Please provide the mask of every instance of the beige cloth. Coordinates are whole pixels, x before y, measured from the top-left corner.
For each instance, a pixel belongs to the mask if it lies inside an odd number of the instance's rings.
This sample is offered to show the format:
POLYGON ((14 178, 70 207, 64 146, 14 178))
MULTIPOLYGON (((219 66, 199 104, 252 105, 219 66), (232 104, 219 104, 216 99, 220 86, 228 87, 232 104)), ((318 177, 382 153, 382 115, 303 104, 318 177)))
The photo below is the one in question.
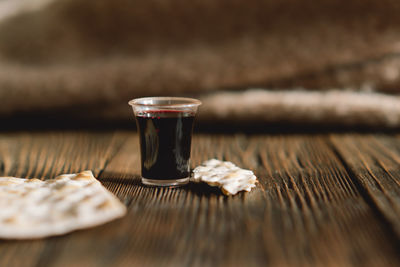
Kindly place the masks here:
POLYGON ((327 125, 331 124, 336 125, 378 126, 391 127, 400 127, 400 96, 388 96, 383 94, 368 92, 341 91, 335 90, 324 92, 311 92, 302 90, 286 91, 271 91, 258 89, 256 90, 249 90, 243 93, 220 93, 203 99, 204 105, 203 117, 212 118, 219 121, 241 121, 251 123, 279 122, 301 124, 303 123, 327 125))
MULTIPOLYGON (((188 1, 170 0, 162 1, 150 0, 146 1, 106 0, 89 1, 79 0, 19 0, 20 6, 11 0, 5 0, 9 7, 0 17, 0 97, 2 101, 0 116, 6 116, 43 111, 55 114, 81 117, 80 109, 85 108, 84 116, 92 118, 116 118, 124 120, 131 114, 125 107, 128 100, 139 96, 170 95, 194 96, 204 99, 225 90, 238 91, 256 87, 269 88, 300 88, 326 90, 333 88, 352 88, 357 91, 372 90, 391 93, 399 92, 400 75, 400 6, 396 0, 366 1, 351 0, 347 1, 322 0, 317 2, 305 0, 263 1, 200 0, 188 1)), ((206 114, 218 113, 204 105, 203 109, 206 114)), ((199 120, 208 119, 205 115, 200 115, 199 120)))

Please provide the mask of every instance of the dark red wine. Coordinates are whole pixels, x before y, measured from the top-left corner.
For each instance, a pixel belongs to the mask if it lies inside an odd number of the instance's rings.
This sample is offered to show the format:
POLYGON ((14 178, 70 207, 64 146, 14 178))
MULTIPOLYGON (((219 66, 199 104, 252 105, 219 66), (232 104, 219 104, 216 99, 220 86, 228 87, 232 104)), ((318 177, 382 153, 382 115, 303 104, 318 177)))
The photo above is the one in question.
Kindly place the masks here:
POLYGON ((165 180, 185 178, 190 176, 190 165, 189 161, 190 157, 191 140, 194 118, 194 113, 173 110, 163 111, 156 111, 147 111, 141 114, 136 115, 137 126, 140 137, 142 177, 149 179, 165 180))

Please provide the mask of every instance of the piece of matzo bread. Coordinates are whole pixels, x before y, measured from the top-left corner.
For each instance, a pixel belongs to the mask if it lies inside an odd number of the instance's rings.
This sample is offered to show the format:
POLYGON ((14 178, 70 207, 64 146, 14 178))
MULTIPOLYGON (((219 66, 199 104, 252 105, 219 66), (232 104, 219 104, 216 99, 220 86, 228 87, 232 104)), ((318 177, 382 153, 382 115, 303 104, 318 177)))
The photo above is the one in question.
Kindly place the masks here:
POLYGON ((217 186, 221 188, 222 192, 226 195, 233 195, 241 191, 251 191, 252 188, 256 186, 255 184, 257 179, 253 172, 249 170, 242 169, 238 167, 231 162, 226 161, 222 161, 215 159, 210 160, 206 161, 201 165, 197 167, 193 170, 193 174, 192 181, 199 182, 205 182, 212 186, 217 186))
POLYGON ((0 177, 0 238, 9 239, 31 239, 64 234, 75 230, 99 225, 123 216, 126 214, 126 208, 115 196, 102 186, 100 182, 94 177, 91 171, 85 171, 77 174, 66 174, 58 176, 54 179, 42 181, 37 179, 26 179, 11 177, 0 177))

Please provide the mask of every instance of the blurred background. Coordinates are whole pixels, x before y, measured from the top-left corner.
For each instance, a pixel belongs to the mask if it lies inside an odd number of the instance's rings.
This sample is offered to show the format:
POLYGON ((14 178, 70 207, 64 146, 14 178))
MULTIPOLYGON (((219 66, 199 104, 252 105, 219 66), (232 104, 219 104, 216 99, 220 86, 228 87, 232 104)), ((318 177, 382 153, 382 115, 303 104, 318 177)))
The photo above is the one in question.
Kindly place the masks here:
POLYGON ((130 99, 146 96, 188 96, 201 99, 203 103, 198 118, 199 127, 207 130, 229 127, 236 129, 264 129, 278 125, 289 127, 301 127, 328 126, 336 129, 358 127, 369 129, 399 129, 400 120, 400 2, 395 0, 278 0, 148 0, 144 1, 116 0, 0 0, 0 116, 3 128, 46 127, 134 127, 132 111, 127 103, 130 99))

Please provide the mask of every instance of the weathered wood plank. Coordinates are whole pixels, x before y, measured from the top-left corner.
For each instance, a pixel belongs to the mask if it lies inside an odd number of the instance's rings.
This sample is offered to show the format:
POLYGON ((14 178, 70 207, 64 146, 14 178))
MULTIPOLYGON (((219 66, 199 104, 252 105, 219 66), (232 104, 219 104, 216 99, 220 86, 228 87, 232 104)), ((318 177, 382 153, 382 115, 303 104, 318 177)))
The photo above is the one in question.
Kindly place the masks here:
POLYGON ((268 149, 263 148, 260 154, 266 173, 270 174, 272 179, 262 179, 266 191, 270 193, 272 210, 281 214, 271 217, 271 229, 262 231, 266 233, 271 232, 275 229, 282 232, 274 238, 279 239, 283 249, 283 255, 289 264, 295 264, 299 262, 320 265, 326 264, 339 266, 360 263, 368 265, 384 265, 397 260, 376 247, 383 246, 394 253, 393 244, 388 245, 385 240, 385 232, 379 224, 371 210, 364 201, 349 178, 345 170, 326 143, 324 137, 316 136, 293 136, 289 137, 262 137, 261 140, 268 149))
POLYGON ((261 265, 266 263, 283 266, 296 264, 301 265, 346 265, 387 266, 398 261, 396 249, 374 213, 364 200, 330 147, 325 137, 289 136, 264 137, 206 135, 196 136, 193 146, 193 164, 197 165, 203 160, 214 157, 230 160, 241 166, 256 170, 261 185, 251 193, 227 198, 220 194, 219 190, 202 185, 191 185, 185 188, 176 189, 144 187, 139 182, 139 148, 136 136, 126 132, 125 142, 118 154, 112 159, 101 174, 100 179, 104 185, 119 196, 130 207, 127 217, 114 223, 114 227, 108 226, 93 230, 98 235, 92 235, 86 230, 74 235, 52 263, 56 265, 69 265, 79 263, 70 255, 79 255, 78 260, 88 263, 97 264, 107 260, 117 265, 127 265, 131 263, 141 265, 164 265, 173 266, 177 264, 198 266, 211 265, 261 265), (107 245, 111 243, 118 248, 111 253, 107 245), (97 236, 106 236, 113 239, 98 240, 97 236), (94 247, 93 252, 83 253, 94 247))
POLYGON ((400 140, 398 137, 383 135, 332 135, 331 139, 337 150, 361 187, 373 204, 383 215, 397 234, 397 237, 400 241, 400 149, 399 151, 400 140))
MULTIPOLYGON (((70 133, 0 134, 0 169, 3 174, 36 177, 51 177, 60 173, 91 169, 99 176, 99 180, 128 206, 128 215, 124 218, 96 228, 80 231, 64 236, 35 241, 0 241, 0 266, 8 266, 21 264, 43 266, 160 266, 192 265, 197 266, 256 266, 268 264, 275 266, 309 265, 347 266, 352 265, 375 266, 388 266, 400 264, 398 250, 390 229, 386 229, 374 207, 370 207, 347 172, 328 137, 320 135, 255 136, 241 135, 196 135, 193 142, 192 157, 193 167, 212 157, 229 160, 243 167, 255 170, 261 183, 251 192, 232 197, 224 197, 217 188, 193 184, 178 189, 147 187, 140 184, 140 156, 137 136, 134 132, 94 133, 70 133), (26 257, 20 258, 21 251, 26 251, 26 257)), ((389 158, 384 158, 383 164, 396 176, 396 165, 389 158)), ((379 141, 379 145, 386 146, 395 143, 400 146, 400 141, 385 143, 385 139, 379 141)), ((385 149, 381 148, 364 153, 383 153, 385 149)), ((392 158, 396 157, 385 152, 386 157, 392 158)), ((393 153, 398 153, 397 149, 388 149, 393 153)))
POLYGON ((52 133, 32 133, 2 134, 0 138, 0 157, 2 166, 0 175, 23 177, 51 178, 60 174, 80 171, 90 169, 97 175, 103 169, 107 161, 121 146, 121 140, 117 137, 113 137, 112 133, 99 134, 87 132, 56 132, 52 133))

